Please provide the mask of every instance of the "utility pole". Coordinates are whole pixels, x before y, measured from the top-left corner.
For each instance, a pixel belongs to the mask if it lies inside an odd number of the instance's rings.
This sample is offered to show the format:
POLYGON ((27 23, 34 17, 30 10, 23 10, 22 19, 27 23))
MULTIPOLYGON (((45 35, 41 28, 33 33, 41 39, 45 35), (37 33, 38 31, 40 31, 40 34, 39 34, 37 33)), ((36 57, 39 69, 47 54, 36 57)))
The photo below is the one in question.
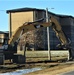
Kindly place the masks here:
MULTIPOLYGON (((47 35, 48 47, 48 59, 51 60, 51 56, 50 47, 50 43, 49 32, 49 27, 47 27, 47 35)), ((48 13, 48 8, 46 8, 46 22, 49 22, 48 13)))

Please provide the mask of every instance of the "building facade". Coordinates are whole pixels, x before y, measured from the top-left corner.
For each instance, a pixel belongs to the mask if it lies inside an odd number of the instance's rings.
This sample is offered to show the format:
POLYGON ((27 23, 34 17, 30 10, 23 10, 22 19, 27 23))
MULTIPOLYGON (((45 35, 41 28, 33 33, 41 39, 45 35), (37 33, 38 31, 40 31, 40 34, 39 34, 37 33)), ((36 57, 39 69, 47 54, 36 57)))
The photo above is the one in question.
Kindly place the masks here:
POLYGON ((0 31, 0 46, 2 46, 6 41, 7 43, 7 41, 9 38, 9 33, 8 32, 4 32, 0 31))
MULTIPOLYGON (((22 25, 26 22, 32 22, 39 19, 47 17, 46 16, 46 11, 43 9, 29 8, 18 8, 20 9, 7 10, 7 12, 9 15, 9 37, 11 37, 16 30, 16 29, 22 25)), ((36 50, 47 50, 48 46, 47 48, 48 44, 47 46, 47 28, 41 28, 41 29, 30 31, 32 32, 28 32, 24 34, 20 41, 20 45, 24 45, 23 39, 24 40, 26 40, 28 44, 28 48, 34 48, 36 50), (29 38, 25 39, 25 37, 26 36, 29 38)), ((69 38, 72 43, 71 44, 73 48, 74 42, 74 38, 73 40, 74 34, 73 36, 74 32, 73 34, 74 30, 74 17, 66 15, 60 15, 49 12, 48 11, 49 17, 52 15, 59 21, 65 34, 66 34, 67 38, 69 38)), ((55 32, 51 29, 53 28, 49 27, 50 35, 50 49, 52 50, 59 49, 55 46, 60 43, 59 39, 56 37, 55 32)))

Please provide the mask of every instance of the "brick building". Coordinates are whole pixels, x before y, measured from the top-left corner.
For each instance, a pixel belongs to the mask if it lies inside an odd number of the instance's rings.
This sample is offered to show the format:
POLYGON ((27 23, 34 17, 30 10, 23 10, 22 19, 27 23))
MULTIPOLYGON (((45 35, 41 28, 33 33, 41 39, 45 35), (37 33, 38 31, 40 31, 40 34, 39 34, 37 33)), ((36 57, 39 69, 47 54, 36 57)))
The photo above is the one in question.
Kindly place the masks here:
MULTIPOLYGON (((12 35, 16 30, 19 26, 23 25, 23 23, 28 22, 32 22, 39 19, 47 17, 46 16, 46 11, 43 9, 29 8, 21 8, 17 9, 7 10, 7 12, 9 15, 9 37, 13 36, 12 35)), ((26 39, 29 44, 29 46, 28 44, 29 48, 34 48, 35 50, 39 50, 37 49, 42 50, 40 49, 45 50, 47 50, 47 28, 40 28, 42 29, 34 30, 32 31, 24 34, 20 41, 20 43, 21 41, 20 46, 23 41, 23 46, 24 44, 23 40, 25 40, 24 37, 27 36, 29 37, 26 39)), ((66 15, 60 15, 52 13, 50 11, 48 12, 50 17, 50 15, 52 15, 59 21, 62 27, 62 28, 65 33, 68 39, 69 38, 72 42, 71 44, 73 48, 74 43, 74 17, 66 15)), ((61 42, 59 41, 51 27, 49 27, 50 33, 50 46, 51 50, 54 49, 59 49, 55 46, 61 42)))

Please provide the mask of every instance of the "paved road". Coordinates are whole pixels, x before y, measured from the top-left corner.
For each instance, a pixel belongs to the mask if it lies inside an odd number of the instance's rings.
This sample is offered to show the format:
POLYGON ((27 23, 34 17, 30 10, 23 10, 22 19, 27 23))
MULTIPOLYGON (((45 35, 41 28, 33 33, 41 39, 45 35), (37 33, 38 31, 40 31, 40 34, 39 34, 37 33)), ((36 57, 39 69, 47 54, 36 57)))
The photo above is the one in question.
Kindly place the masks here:
POLYGON ((74 71, 72 71, 65 73, 59 75, 74 75, 74 71))

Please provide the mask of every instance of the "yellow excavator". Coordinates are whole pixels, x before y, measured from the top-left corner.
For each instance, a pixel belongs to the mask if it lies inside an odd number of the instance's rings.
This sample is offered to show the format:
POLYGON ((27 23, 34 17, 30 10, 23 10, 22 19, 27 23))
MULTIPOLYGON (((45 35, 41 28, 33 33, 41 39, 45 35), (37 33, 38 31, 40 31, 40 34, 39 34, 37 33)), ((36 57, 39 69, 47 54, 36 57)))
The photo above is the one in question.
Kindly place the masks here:
POLYGON ((29 31, 31 31, 36 29, 38 29, 43 27, 50 27, 51 25, 52 29, 55 31, 56 35, 60 42, 60 44, 58 45, 58 47, 69 50, 69 56, 71 57, 72 54, 71 54, 71 47, 70 47, 71 42, 69 40, 64 33, 61 26, 58 20, 54 17, 53 16, 50 16, 50 18, 49 18, 49 22, 45 22, 45 19, 43 18, 33 22, 27 22, 22 25, 22 26, 21 26, 15 31, 15 33, 11 36, 11 38, 9 39, 9 41, 7 41, 7 46, 6 45, 3 45, 4 46, 3 49, 6 56, 6 59, 9 59, 10 58, 12 59, 13 58, 14 53, 16 53, 17 52, 17 45, 20 39, 22 34, 23 35, 25 33, 29 31), (10 57, 9 57, 10 54, 10 57), (5 47, 7 47, 5 48, 5 47), (8 54, 7 54, 8 53, 8 54), (8 55, 9 54, 9 55, 8 55), (8 55, 8 56, 7 55, 8 55))
POLYGON ((58 20, 52 16, 51 16, 49 20, 49 22, 45 22, 44 23, 45 19, 41 19, 37 21, 33 22, 27 22, 25 23, 16 30, 16 31, 12 36, 8 42, 9 45, 14 45, 15 43, 15 42, 19 41, 20 37, 19 36, 24 34, 22 33, 25 33, 29 31, 33 30, 44 27, 50 27, 51 26, 54 31, 55 31, 56 35, 60 42, 60 45, 59 43, 58 47, 62 47, 64 49, 68 49, 69 48, 71 43, 69 39, 69 38, 66 37, 65 33, 64 33, 60 24, 58 20))

